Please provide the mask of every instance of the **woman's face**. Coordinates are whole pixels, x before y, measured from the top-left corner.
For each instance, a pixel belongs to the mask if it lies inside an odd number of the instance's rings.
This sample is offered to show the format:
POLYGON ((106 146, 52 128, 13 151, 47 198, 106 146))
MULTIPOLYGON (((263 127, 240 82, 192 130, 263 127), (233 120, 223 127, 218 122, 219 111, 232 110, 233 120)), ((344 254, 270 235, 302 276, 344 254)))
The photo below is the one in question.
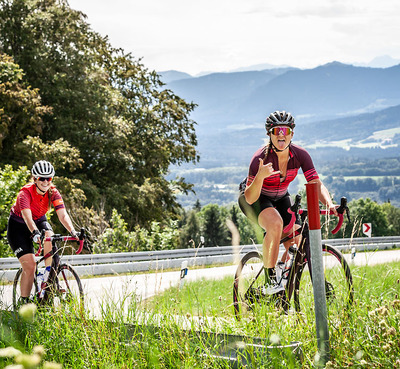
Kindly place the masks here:
POLYGON ((290 143, 293 137, 293 130, 291 129, 287 126, 277 126, 272 129, 269 134, 272 142, 275 147, 279 150, 284 150, 290 143))
POLYGON ((52 178, 48 178, 38 177, 40 178, 35 178, 34 181, 38 188, 43 192, 47 192, 49 189, 51 185, 52 178))

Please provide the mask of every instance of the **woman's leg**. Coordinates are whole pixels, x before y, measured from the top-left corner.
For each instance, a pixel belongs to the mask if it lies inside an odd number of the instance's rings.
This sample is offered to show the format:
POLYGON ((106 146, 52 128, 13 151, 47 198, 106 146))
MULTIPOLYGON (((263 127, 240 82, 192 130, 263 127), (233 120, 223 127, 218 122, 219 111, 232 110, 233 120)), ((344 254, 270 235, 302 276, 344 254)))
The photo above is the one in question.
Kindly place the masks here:
POLYGON ((25 254, 19 258, 19 263, 20 261, 23 271, 20 282, 21 296, 23 299, 29 297, 32 287, 34 279, 34 275, 36 266, 35 260, 33 254, 25 254))
POLYGON ((276 264, 278 258, 279 252, 279 246, 282 232, 283 224, 282 218, 276 209, 272 207, 268 207, 262 211, 259 215, 258 220, 259 225, 264 229, 266 233, 263 240, 263 263, 265 268, 274 268, 276 264))

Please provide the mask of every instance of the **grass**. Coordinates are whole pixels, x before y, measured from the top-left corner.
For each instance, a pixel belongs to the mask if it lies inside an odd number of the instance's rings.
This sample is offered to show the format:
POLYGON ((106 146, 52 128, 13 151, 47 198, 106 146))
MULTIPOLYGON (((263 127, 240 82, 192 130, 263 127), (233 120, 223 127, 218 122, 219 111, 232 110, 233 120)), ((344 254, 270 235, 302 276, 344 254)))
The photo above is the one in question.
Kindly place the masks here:
MULTIPOLYGON (((305 360, 301 364, 286 353, 279 350, 266 358, 267 352, 249 354, 254 363, 247 367, 292 368, 314 368, 317 349, 312 307, 299 315, 293 314, 286 315, 270 307, 254 319, 238 322, 234 319, 232 304, 232 277, 221 280, 202 280, 186 284, 181 288, 172 288, 148 301, 136 301, 135 296, 128 296, 116 303, 103 303, 99 320, 92 320, 87 313, 79 313, 79 309, 57 310, 38 310, 32 322, 5 310, 0 313, 0 367, 13 364, 17 359, 4 354, 1 347, 14 347, 22 352, 32 356, 40 347, 44 348, 40 363, 33 367, 50 368, 50 363, 61 363, 63 368, 218 368, 230 367, 214 355, 228 350, 233 342, 226 344, 224 335, 243 335, 243 340, 273 344, 288 344, 293 341, 301 341, 305 360), (202 318, 193 321, 194 316, 202 318), (147 324, 142 324, 145 316, 147 324)), ((355 301, 349 313, 329 317, 331 356, 326 368, 400 368, 400 262, 385 265, 352 267, 355 290, 355 301)))

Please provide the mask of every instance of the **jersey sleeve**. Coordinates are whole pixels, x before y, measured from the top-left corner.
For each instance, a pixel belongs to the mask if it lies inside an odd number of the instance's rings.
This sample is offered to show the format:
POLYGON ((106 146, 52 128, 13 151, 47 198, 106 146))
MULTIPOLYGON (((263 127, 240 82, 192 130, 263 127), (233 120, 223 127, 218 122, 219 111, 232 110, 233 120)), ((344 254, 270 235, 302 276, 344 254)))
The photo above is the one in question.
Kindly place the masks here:
POLYGON ((51 201, 56 211, 60 209, 65 208, 65 206, 61 195, 57 189, 53 189, 52 198, 51 196, 51 201))
POLYGON ((28 191, 22 190, 21 190, 17 196, 16 204, 19 211, 26 209, 30 209, 31 207, 31 203, 32 199, 28 191))
POLYGON ((301 166, 302 170, 307 182, 309 182, 316 179, 320 179, 317 172, 315 168, 311 157, 307 151, 303 150, 301 156, 301 166))

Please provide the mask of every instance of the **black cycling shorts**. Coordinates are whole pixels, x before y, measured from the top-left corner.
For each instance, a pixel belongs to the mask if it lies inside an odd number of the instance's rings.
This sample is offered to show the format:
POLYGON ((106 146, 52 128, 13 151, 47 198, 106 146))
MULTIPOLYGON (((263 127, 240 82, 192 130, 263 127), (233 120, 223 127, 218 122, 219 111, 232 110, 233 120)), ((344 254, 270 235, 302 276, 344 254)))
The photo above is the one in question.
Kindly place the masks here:
MULTIPOLYGON (((8 241, 17 258, 19 258, 26 254, 33 254, 34 250, 31 233, 25 222, 23 223, 17 221, 11 217, 10 217, 8 221, 7 234, 8 241)), ((40 232, 43 229, 53 231, 51 226, 45 218, 44 220, 36 221, 35 222, 40 232)))
MULTIPOLYGON (((292 204, 292 202, 289 193, 286 193, 283 197, 277 200, 273 200, 265 195, 261 194, 259 198, 256 202, 251 205, 247 203, 245 199, 244 194, 239 196, 238 202, 240 207, 244 214, 252 220, 258 223, 258 216, 264 209, 272 207, 276 209, 282 218, 283 222, 283 227, 287 226, 290 222, 292 218, 292 214, 288 213, 288 210, 292 204)), ((298 215, 296 218, 296 224, 301 224, 298 215)))

